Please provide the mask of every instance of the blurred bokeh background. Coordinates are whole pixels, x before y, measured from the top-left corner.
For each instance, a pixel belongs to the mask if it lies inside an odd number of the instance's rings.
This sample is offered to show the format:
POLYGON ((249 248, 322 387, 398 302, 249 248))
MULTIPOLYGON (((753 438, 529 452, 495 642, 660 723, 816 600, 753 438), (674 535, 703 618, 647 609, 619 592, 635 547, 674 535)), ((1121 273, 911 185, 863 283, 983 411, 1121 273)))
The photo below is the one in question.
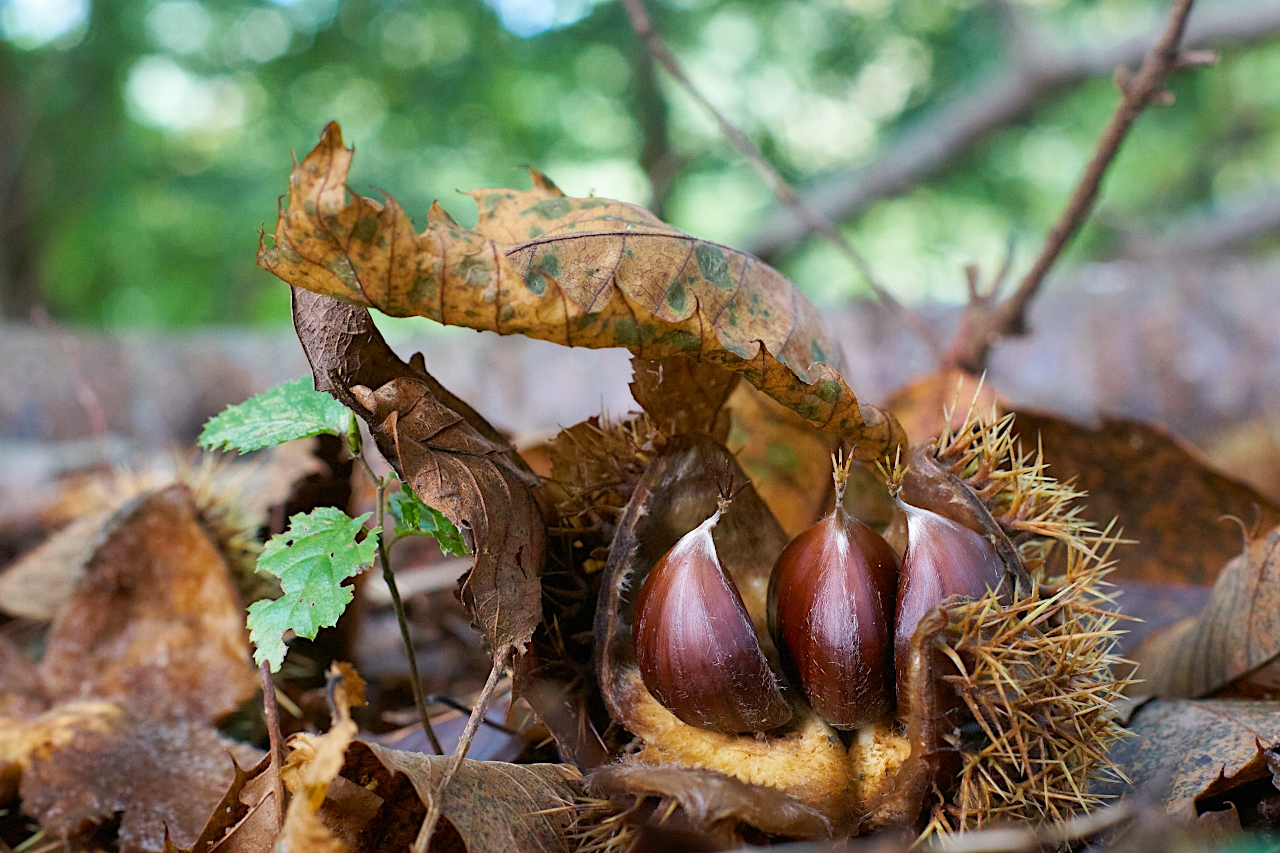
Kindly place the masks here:
MULTIPOLYGON (((827 311, 852 360, 851 386, 873 402, 935 364, 929 349, 910 329, 869 303, 866 284, 831 245, 806 233, 697 105, 646 54, 618 2, 567 0, 0 0, 0 436, 30 464, 32 442, 72 442, 97 435, 148 446, 189 441, 210 413, 306 368, 288 329, 288 288, 253 264, 260 227, 272 228, 294 152, 304 153, 333 118, 356 149, 352 189, 393 193, 419 224, 435 198, 464 225, 475 221, 474 204, 456 191, 481 186, 527 186, 526 165, 546 172, 570 194, 593 193, 645 204, 683 230, 761 254, 827 311)), ((994 270, 1012 246, 1015 271, 1026 267, 1065 200, 1117 98, 1113 69, 1138 63, 1168 9, 1158 0, 652 0, 652 16, 700 90, 755 140, 784 176, 847 232, 891 292, 918 311, 944 345, 965 294, 963 264, 994 270)), ((1175 75, 1176 104, 1144 113, 1109 174, 1097 214, 1066 255, 1033 313, 1034 335, 1001 345, 992 362, 992 380, 1019 405, 1043 405, 1083 419, 1108 412, 1163 421, 1245 476, 1264 480, 1258 447, 1280 452, 1280 4, 1277 0, 1201 0, 1194 11, 1187 44, 1221 51, 1217 67, 1175 75)), ((472 332, 434 329, 425 321, 388 325, 393 339, 428 352, 428 365, 506 431, 530 435, 629 404, 625 354, 574 352, 472 332)))

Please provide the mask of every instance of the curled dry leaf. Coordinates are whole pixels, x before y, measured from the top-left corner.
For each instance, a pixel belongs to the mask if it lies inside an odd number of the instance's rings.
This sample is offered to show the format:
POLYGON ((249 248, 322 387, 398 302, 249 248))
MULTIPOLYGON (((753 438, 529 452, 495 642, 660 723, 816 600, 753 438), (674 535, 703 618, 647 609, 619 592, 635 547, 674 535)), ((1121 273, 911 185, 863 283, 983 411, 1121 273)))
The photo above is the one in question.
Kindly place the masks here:
POLYGON ((134 499, 112 517, 73 594, 53 624, 40 672, 45 690, 53 700, 113 699, 145 717, 217 721, 257 693, 258 680, 251 662, 243 609, 223 555, 198 518, 191 491, 186 486, 176 485, 134 499))
POLYGON ((1193 699, 1216 693, 1223 695, 1245 695, 1275 692, 1280 685, 1280 668, 1273 663, 1280 654, 1280 527, 1253 541, 1221 570, 1205 608, 1197 615, 1149 635, 1133 656, 1138 665, 1135 675, 1143 681, 1130 692, 1150 696, 1193 699))
MULTIPOLYGON (((835 832, 855 827, 860 806, 885 777, 886 766, 894 766, 906 757, 906 741, 877 731, 872 747, 851 757, 836 733, 799 702, 790 724, 760 737, 716 733, 685 724, 657 701, 645 687, 636 662, 632 625, 635 595, 650 570, 678 539, 713 514, 726 476, 741 484, 747 478, 727 450, 707 436, 676 436, 646 470, 621 520, 611 547, 596 616, 597 676, 610 716, 639 739, 641 748, 623 762, 654 766, 672 766, 710 771, 787 794, 827 818, 835 832)), ((766 654, 777 661, 767 630, 767 584, 773 565, 788 538, 754 489, 748 486, 738 492, 712 532, 719 559, 736 584, 766 654)))
POLYGON ((625 763, 607 766, 592 773, 585 781, 587 790, 593 795, 604 798, 627 795, 665 797, 679 803, 690 821, 699 829, 708 830, 719 822, 744 823, 772 834, 805 838, 825 837, 831 833, 831 824, 822 814, 787 794, 775 789, 746 783, 718 772, 677 767, 625 763))
POLYGON ((331 392, 367 420, 382 453, 423 502, 447 516, 468 538, 476 559, 461 586, 463 600, 494 648, 525 647, 542 617, 540 576, 546 548, 546 526, 530 485, 533 477, 513 449, 473 410, 444 389, 426 371, 419 355, 406 364, 389 349, 365 309, 294 289, 294 323, 313 370, 316 388, 331 392))
POLYGON ((349 848, 321 819, 318 814, 343 766, 345 753, 359 729, 350 714, 351 707, 365 705, 364 682, 349 664, 335 664, 329 669, 327 686, 332 720, 329 732, 322 735, 299 733, 291 737, 288 743, 290 751, 279 774, 291 796, 276 848, 284 853, 344 853, 349 848))
POLYGON ((1129 779, 1128 785, 1120 780, 1095 786, 1094 793, 1112 798, 1128 790, 1144 791, 1176 817, 1193 821, 1215 798, 1221 800, 1228 789, 1258 778, 1257 758, 1265 745, 1280 742, 1280 703, 1230 700, 1155 700, 1139 707, 1127 724, 1134 736, 1118 742, 1110 751, 1110 757, 1129 779))
POLYGON ((894 418, 874 407, 861 405, 840 375, 842 356, 816 309, 780 274, 751 256, 677 232, 638 206, 596 198, 571 199, 535 172, 533 190, 479 190, 472 192, 481 214, 474 230, 463 229, 436 204, 429 213, 426 230, 419 234, 393 198, 380 202, 347 192, 346 182, 353 151, 343 146, 337 124, 328 125, 319 144, 292 172, 287 204, 282 207, 273 245, 260 248, 259 264, 291 284, 345 301, 372 306, 394 316, 421 315, 443 323, 539 338, 571 346, 622 347, 647 360, 683 355, 735 372, 820 427, 855 442, 862 458, 877 458, 903 440, 894 418))
MULTIPOLYGON (((176 721, 157 723, 117 714, 111 717, 96 716, 80 721, 68 739, 47 755, 33 760, 23 773, 20 791, 25 812, 38 820, 46 832, 64 838, 119 815, 118 846, 122 852, 166 850, 167 838, 180 847, 195 846, 216 808, 223 803, 231 789, 245 778, 237 765, 253 767, 261 756, 257 750, 229 740, 203 722, 176 721)), ((72 709, 65 705, 59 713, 68 714, 72 709)))

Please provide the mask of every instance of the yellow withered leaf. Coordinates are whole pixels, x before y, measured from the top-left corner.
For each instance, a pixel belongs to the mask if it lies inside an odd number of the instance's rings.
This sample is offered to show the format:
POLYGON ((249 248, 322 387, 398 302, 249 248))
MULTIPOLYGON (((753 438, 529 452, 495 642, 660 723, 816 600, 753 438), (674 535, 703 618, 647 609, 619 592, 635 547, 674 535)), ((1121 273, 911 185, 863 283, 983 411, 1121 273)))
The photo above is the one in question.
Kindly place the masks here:
POLYGON ((685 356, 737 373, 820 428, 853 441, 860 458, 878 458, 904 438, 892 415, 859 403, 840 374, 843 356, 817 311, 782 274, 751 256, 677 231, 638 206, 599 198, 570 198, 536 172, 532 190, 473 190, 481 214, 475 229, 464 229, 434 204, 424 231, 418 232, 393 197, 380 202, 349 192, 345 184, 354 150, 344 147, 337 124, 329 124, 316 148, 294 169, 273 244, 260 247, 258 263, 292 285, 398 316, 425 316, 447 324, 544 339, 568 346, 623 347, 646 360, 685 356))

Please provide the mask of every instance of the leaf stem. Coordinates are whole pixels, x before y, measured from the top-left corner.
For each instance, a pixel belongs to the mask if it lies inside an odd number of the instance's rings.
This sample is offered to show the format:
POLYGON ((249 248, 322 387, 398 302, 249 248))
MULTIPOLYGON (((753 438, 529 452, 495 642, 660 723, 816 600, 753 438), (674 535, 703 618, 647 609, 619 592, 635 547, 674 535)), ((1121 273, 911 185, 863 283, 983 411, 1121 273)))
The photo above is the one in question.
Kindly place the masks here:
POLYGON ((413 643, 404 606, 391 568, 389 539, 384 521, 387 478, 376 476, 363 451, 358 456, 364 468, 375 484, 376 490, 376 523, 381 532, 378 541, 378 556, 383 578, 389 590, 408 661, 412 691, 416 708, 424 731, 436 755, 444 755, 444 750, 432 726, 427 711, 413 643))
POLYGON ((495 652, 491 671, 471 713, 452 758, 439 784, 430 799, 427 813, 410 853, 426 853, 441 815, 443 796, 465 757, 475 733, 485 713, 500 676, 504 672, 511 649, 509 646, 495 652))
POLYGON ((270 763, 268 772, 274 776, 273 786, 278 822, 277 831, 283 830, 285 812, 284 787, 280 772, 282 765, 282 735, 280 727, 280 719, 274 682, 272 678, 269 661, 264 660, 260 667, 262 686, 264 697, 264 715, 269 737, 270 763))

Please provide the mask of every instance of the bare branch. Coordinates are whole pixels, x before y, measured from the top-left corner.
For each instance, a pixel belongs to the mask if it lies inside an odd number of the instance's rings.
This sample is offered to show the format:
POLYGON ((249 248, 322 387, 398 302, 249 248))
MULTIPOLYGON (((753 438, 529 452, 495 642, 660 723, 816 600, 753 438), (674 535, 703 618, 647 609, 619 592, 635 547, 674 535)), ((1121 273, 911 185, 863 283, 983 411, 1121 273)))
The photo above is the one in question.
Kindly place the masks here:
POLYGON ((1047 274, 1067 244, 1087 219, 1094 206, 1102 179, 1140 113, 1151 103, 1165 100, 1165 79, 1181 65, 1180 46, 1194 0, 1176 0, 1159 40, 1146 56, 1139 71, 1133 75, 1117 71, 1117 82, 1122 92, 1121 101, 1100 137, 1093 156, 1067 205, 1047 236, 1037 257, 1015 291, 1006 300, 995 290, 971 300, 966 307, 959 332, 946 361, 947 367, 959 367, 977 373, 984 369, 992 345, 1002 337, 1025 333, 1027 308, 1038 292, 1047 274))
MULTIPOLYGON (((1101 44, 1070 53, 1059 50, 1053 36, 1033 36, 1022 27, 1013 46, 1011 63, 972 91, 922 117, 898 137, 884 153, 863 168, 831 174, 817 188, 802 195, 802 202, 819 215, 836 222, 852 218, 878 200, 899 195, 953 164, 975 144, 1000 129, 1025 118, 1054 95, 1090 79, 1113 73, 1116 68, 1139 64, 1156 35, 1101 44)), ((1190 48, 1244 45, 1264 41, 1280 34, 1280 0, 1263 0, 1257 3, 1219 2, 1198 10, 1186 33, 1185 44, 1190 48)), ((767 260, 793 248, 815 231, 787 209, 777 209, 741 248, 767 260)))
POLYGON ((853 265, 869 285, 878 301, 905 319, 932 351, 936 349, 936 343, 922 322, 881 285, 865 257, 857 251, 835 224, 805 203, 796 191, 769 162, 760 149, 749 136, 725 117, 694 85, 651 22, 643 0, 623 0, 633 28, 655 59, 716 122, 721 131, 757 170, 776 197, 794 213, 808 231, 821 234, 853 265))

